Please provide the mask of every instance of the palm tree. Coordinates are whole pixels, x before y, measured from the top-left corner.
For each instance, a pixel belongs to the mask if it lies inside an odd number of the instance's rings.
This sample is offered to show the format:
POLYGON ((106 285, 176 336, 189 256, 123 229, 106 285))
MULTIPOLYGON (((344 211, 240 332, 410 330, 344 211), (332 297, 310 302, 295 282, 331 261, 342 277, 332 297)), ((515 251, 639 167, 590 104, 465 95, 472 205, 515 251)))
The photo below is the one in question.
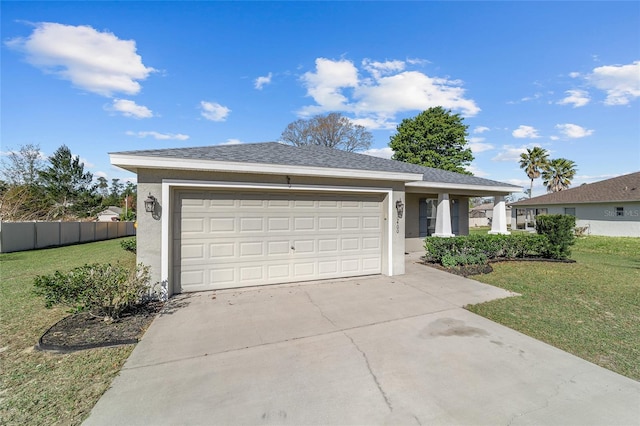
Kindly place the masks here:
POLYGON ((524 169, 531 182, 529 193, 529 199, 532 195, 533 180, 540 177, 548 162, 548 154, 547 150, 537 146, 532 149, 527 149, 527 153, 522 153, 520 157, 520 167, 524 169))
POLYGON ((550 161, 542 174, 543 180, 548 192, 556 192, 568 189, 576 173, 576 166, 573 161, 563 158, 558 158, 550 161))

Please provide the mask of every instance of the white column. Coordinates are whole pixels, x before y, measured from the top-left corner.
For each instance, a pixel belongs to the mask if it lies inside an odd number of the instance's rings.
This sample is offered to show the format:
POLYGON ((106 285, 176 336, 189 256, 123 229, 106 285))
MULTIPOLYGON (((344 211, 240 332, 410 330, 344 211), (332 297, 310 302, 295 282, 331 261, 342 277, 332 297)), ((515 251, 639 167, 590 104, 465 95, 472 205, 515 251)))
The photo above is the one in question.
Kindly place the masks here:
POLYGON ((444 193, 438 195, 438 204, 436 214, 436 224, 435 231, 433 236, 442 237, 451 237, 455 235, 452 233, 451 218, 450 210, 449 193, 444 193))
POLYGON ((505 201, 504 196, 495 196, 494 199, 493 215, 492 222, 492 228, 489 234, 503 234, 507 235, 511 233, 507 231, 506 205, 505 201))

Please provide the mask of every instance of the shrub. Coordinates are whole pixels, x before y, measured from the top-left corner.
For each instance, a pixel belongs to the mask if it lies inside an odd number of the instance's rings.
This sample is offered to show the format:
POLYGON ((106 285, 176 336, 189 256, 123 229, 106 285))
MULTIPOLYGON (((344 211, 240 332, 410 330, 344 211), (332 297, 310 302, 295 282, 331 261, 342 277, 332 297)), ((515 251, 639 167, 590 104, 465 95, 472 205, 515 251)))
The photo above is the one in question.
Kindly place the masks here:
POLYGON ((130 239, 125 239, 120 242, 121 246, 123 249, 131 252, 136 253, 137 249, 137 242, 136 238, 128 238, 130 239))
POLYGON ((575 217, 570 215, 540 215, 536 217, 536 229, 538 234, 546 236, 546 243, 543 248, 543 256, 548 258, 559 259, 566 259, 571 255, 570 246, 575 243, 575 217))
POLYGON ((51 275, 37 276, 34 281, 35 293, 44 297, 46 306, 50 307, 58 304, 70 307, 73 312, 87 311, 97 316, 104 316, 114 319, 118 318, 126 309, 140 302, 148 291, 150 276, 148 267, 141 265, 132 270, 120 265, 102 264, 91 264, 76 268, 64 274, 58 271, 51 275))
POLYGON ((425 238, 425 259, 429 262, 438 263, 448 268, 463 265, 475 265, 484 264, 493 259, 511 259, 524 258, 530 256, 542 256, 547 246, 547 237, 542 235, 523 233, 508 235, 482 235, 458 236, 449 238, 429 237, 425 238))

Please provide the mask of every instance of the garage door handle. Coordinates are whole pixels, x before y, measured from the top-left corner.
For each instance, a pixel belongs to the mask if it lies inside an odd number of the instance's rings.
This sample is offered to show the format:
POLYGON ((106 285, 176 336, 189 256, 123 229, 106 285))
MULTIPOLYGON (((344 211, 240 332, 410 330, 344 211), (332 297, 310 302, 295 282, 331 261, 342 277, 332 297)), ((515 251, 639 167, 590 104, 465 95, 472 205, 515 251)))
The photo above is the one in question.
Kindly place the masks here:
POLYGON ((295 250, 295 247, 293 246, 290 247, 292 248, 290 249, 295 250))

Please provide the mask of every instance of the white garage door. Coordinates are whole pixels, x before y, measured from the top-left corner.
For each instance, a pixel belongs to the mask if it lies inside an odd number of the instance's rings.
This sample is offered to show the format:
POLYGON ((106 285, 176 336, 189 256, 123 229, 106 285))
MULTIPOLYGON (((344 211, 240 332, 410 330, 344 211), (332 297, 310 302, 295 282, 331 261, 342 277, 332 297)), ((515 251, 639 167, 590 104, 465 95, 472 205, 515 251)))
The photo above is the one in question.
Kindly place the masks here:
POLYGON ((184 190, 176 194, 174 211, 173 274, 178 291, 185 292, 373 274, 381 273, 383 238, 382 195, 343 194, 222 192, 184 190))

